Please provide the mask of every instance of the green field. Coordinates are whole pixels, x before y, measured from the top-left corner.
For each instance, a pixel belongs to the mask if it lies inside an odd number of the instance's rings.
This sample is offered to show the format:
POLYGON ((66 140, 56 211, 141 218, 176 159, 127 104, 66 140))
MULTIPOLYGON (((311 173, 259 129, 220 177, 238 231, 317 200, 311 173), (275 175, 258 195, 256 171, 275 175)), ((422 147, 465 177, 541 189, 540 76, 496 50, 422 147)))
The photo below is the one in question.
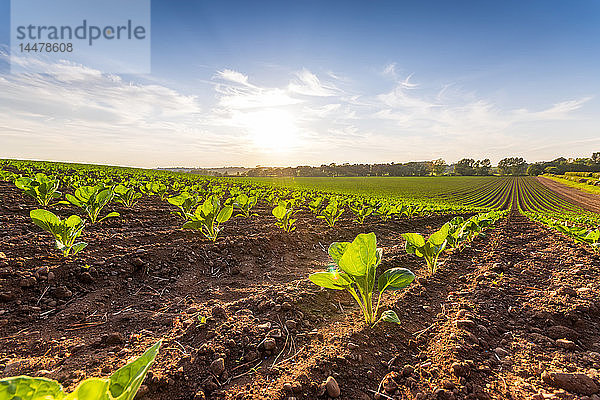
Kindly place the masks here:
POLYGON ((493 182, 499 178, 492 176, 483 177, 338 177, 334 178, 328 177, 298 177, 266 178, 260 177, 243 179, 247 182, 271 185, 293 189, 310 190, 344 194, 371 196, 391 197, 407 199, 425 199, 445 195, 478 187, 493 182))

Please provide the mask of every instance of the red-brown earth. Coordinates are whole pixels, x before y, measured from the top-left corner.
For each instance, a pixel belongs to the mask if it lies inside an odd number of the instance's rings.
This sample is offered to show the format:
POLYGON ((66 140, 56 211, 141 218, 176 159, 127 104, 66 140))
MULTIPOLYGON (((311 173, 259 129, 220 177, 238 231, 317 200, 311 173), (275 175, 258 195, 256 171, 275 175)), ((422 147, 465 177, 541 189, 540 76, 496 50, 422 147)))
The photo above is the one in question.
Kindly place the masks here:
MULTIPOLYGON (((131 210, 111 204, 108 211, 120 211, 121 217, 86 227, 83 238, 90 245, 72 261, 65 261, 53 251, 51 238, 31 223, 28 213, 37 206, 10 184, 0 184, 0 377, 24 374, 54 378, 70 389, 88 376, 107 376, 160 338, 165 341, 137 399, 327 399, 321 384, 331 375, 340 387, 340 399, 598 399, 600 364, 600 256, 557 233, 514 214, 461 251, 446 253, 440 271, 428 276, 420 259, 405 254, 402 232, 431 233, 452 217, 447 215, 356 224, 347 212, 334 230, 307 212, 298 214, 298 230, 289 234, 276 227, 268 209, 261 207, 251 221, 239 217, 225 223, 222 235, 214 244, 180 228, 182 223, 170 213, 173 207, 155 197, 145 197, 131 210), (365 328, 358 309, 348 294, 320 289, 308 281, 306 276, 328 264, 327 247, 332 241, 351 240, 359 233, 374 231, 385 254, 381 269, 399 266, 409 268, 420 277, 407 290, 385 295, 384 307, 395 309, 402 321, 402 325, 381 324, 374 328, 365 328)), ((64 205, 52 209, 62 216, 79 211, 64 205)))

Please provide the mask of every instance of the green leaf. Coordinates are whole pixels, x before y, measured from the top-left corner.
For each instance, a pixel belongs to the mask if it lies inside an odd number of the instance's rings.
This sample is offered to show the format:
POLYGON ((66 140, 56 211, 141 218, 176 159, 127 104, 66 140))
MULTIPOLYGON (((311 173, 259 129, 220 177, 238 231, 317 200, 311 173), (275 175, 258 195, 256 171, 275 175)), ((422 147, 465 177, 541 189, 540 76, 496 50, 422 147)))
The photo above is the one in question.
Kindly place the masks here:
POLYGON ((231 206, 226 206, 221 209, 221 210, 217 216, 217 222, 221 223, 225 222, 231 218, 233 211, 233 207, 231 206))
POLYGON ((240 194, 235 200, 236 205, 243 207, 244 206, 248 203, 249 199, 247 195, 245 194, 240 194))
POLYGON ((396 313, 392 310, 385 310, 387 311, 383 312, 379 321, 383 321, 392 323, 401 324, 401 322, 399 318, 396 313))
POLYGON ((214 197, 216 196, 209 196, 204 202, 199 210, 201 210, 202 214, 206 216, 211 214, 215 212, 218 207, 218 204, 216 208, 215 205, 215 199, 218 203, 218 200, 214 197))
MULTIPOLYGON (((82 186, 75 191, 75 197, 80 200, 84 203, 87 203, 90 198, 97 192, 97 188, 90 186, 82 186)), ((70 201, 68 198, 67 199, 70 201)))
POLYGON ((350 245, 350 242, 334 242, 329 246, 328 251, 329 254, 336 263, 338 263, 340 259, 346 250, 348 245, 350 245))
POLYGON ((30 216, 35 224, 46 231, 54 233, 56 226, 60 224, 60 219, 53 213, 49 211, 41 209, 37 209, 30 212, 30 216))
POLYGON ((350 245, 347 246, 346 250, 338 262, 340 269, 350 275, 355 276, 363 276, 367 275, 369 268, 376 263, 377 257, 376 237, 374 233, 367 234, 359 234, 350 245))
POLYGON ((398 290, 406 287, 415 279, 415 275, 409 270, 404 268, 392 268, 387 270, 379 276, 378 281, 378 289, 381 293, 386 290, 398 290))
POLYGON ((76 215, 71 215, 65 222, 67 227, 75 227, 80 225, 81 223, 82 225, 82 221, 80 217, 76 215))
POLYGON ((309 276, 309 280, 315 284, 322 287, 330 289, 341 290, 347 289, 352 282, 348 276, 342 272, 337 271, 333 272, 328 272, 324 271, 320 272, 314 273, 309 276))
POLYGON ((117 400, 132 400, 146 375, 147 372, 159 351, 162 341, 159 341, 145 352, 142 356, 121 368, 111 375, 109 390, 111 395, 117 400))
POLYGON ((118 217, 121 215, 117 212, 111 212, 99 220, 98 222, 100 222, 108 218, 118 217))
POLYGON ((199 230, 205 225, 200 221, 188 221, 183 224, 183 228, 186 229, 192 229, 199 230))
POLYGON ((447 237, 449 232, 449 226, 446 224, 444 224, 441 229, 440 229, 434 233, 429 237, 428 242, 429 242, 435 246, 440 246, 443 244, 447 237))
POLYGON ((422 235, 421 235, 417 233, 405 233, 401 235, 406 241, 408 246, 408 244, 409 244, 414 247, 419 248, 424 246, 425 245, 425 241, 422 235))
POLYGON ((408 254, 413 254, 419 257, 423 257, 422 249, 426 243, 424 239, 420 234, 416 233, 406 233, 401 235, 406 241, 405 249, 408 254))
POLYGON ((70 194, 66 194, 65 197, 68 202, 78 207, 83 208, 84 205, 83 204, 79 199, 74 196, 70 194))
POLYGON ((22 177, 17 179, 16 179, 14 183, 16 187, 23 190, 28 188, 31 185, 32 179, 27 177, 22 177))
POLYGON ((44 378, 34 378, 26 376, 19 376, 4 379, 0 379, 0 399, 42 400, 62 400, 65 395, 59 382, 44 378))
POLYGON ((67 395, 63 400, 107 400, 107 393, 109 382, 107 379, 97 378, 89 378, 80 383, 73 392, 67 395))
POLYGON ((73 255, 75 255, 86 247, 87 247, 87 243, 83 242, 74 243, 71 249, 73 255))
POLYGON ((279 205, 272 210, 272 214, 278 219, 280 220, 283 219, 287 210, 286 208, 280 205, 279 205))

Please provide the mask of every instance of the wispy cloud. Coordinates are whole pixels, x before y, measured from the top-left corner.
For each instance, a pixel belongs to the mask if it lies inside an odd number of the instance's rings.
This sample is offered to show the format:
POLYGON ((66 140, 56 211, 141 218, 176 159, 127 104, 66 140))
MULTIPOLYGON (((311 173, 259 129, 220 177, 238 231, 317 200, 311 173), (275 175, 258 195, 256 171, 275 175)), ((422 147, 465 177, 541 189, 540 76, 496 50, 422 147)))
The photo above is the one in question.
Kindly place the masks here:
POLYGON ((229 69, 225 69, 217 72, 216 77, 230 82, 237 83, 244 85, 248 85, 248 76, 236 71, 229 69))
POLYGON ((323 84, 316 75, 305 69, 295 73, 296 77, 288 86, 288 90, 293 93, 308 96, 327 97, 341 94, 341 91, 331 84, 323 84))

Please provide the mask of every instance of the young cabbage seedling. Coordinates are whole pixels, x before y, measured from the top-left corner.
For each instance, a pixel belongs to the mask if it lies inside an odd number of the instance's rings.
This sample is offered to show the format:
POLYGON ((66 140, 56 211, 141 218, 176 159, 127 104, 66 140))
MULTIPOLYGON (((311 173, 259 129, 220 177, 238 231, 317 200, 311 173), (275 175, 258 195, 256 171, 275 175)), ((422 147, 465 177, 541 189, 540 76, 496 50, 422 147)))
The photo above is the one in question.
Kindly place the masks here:
POLYGON ((173 197, 168 198, 167 201, 174 206, 178 207, 179 211, 172 212, 177 215, 184 220, 182 221, 187 221, 191 219, 193 214, 192 213, 193 208, 197 206, 200 200, 198 194, 194 193, 183 192, 178 195, 173 197))
POLYGON ((344 207, 340 206, 337 200, 333 199, 329 203, 320 213, 317 217, 319 219, 324 219, 329 227, 333 228, 336 222, 344 211, 344 207))
POLYGON ((428 269, 432 273, 436 273, 438 258, 447 245, 447 239, 449 231, 449 227, 446 223, 442 228, 430 236, 427 241, 418 233, 406 233, 401 235, 406 241, 406 245, 405 249, 408 254, 413 254, 419 257, 423 257, 426 261, 428 269))
POLYGON ((388 203, 379 203, 373 214, 379 216, 382 220, 386 221, 392 217, 396 211, 397 211, 395 207, 392 207, 392 205, 388 203))
POLYGON ((272 211, 272 213, 277 219, 276 225, 282 228, 285 232, 290 232, 294 231, 297 227, 293 224, 297 221, 292 217, 300 210, 294 210, 293 202, 288 200, 289 201, 282 200, 272 211))
POLYGON ((318 215, 321 211, 323 207, 324 199, 324 197, 320 196, 313 199, 313 200, 308 203, 308 207, 313 214, 318 215))
POLYGON ((600 229, 594 229, 596 230, 591 230, 586 232, 586 234, 581 236, 581 241, 587 243, 591 246, 594 251, 600 251, 600 229))
POLYGON ((242 216, 248 218, 252 216, 258 216, 258 214, 252 212, 252 208, 257 204, 257 196, 249 196, 243 193, 237 196, 234 201, 233 206, 241 211, 235 217, 242 216))
POLYGON ((404 215, 408 217, 409 218, 411 218, 421 213, 425 210, 425 207, 411 204, 403 204, 397 211, 400 216, 404 215))
POLYGON ((52 200, 60 198, 63 195, 57 190, 59 186, 59 181, 55 178, 41 173, 37 173, 34 178, 22 177, 15 180, 15 186, 18 188, 23 190, 26 195, 33 198, 42 206, 49 206, 52 200))
POLYGON ((8 182, 15 182, 19 177, 18 175, 10 171, 5 171, 0 169, 0 180, 8 182))
POLYGON ((378 317, 380 302, 384 291, 389 290, 398 290, 406 287, 414 280, 415 276, 410 270, 403 268, 392 268, 387 270, 378 277, 377 284, 379 293, 376 305, 373 309, 373 298, 376 275, 376 270, 381 261, 383 253, 382 248, 377 248, 376 237, 374 233, 360 234, 351 242, 336 242, 330 245, 328 252, 336 264, 329 267, 327 271, 313 273, 308 277, 312 282, 321 287, 338 290, 347 290, 359 305, 363 313, 366 325, 373 326, 382 321, 400 323, 400 319, 393 310, 387 310, 378 317))
POLYGON ((88 243, 82 242, 75 243, 75 241, 81 234, 84 227, 84 223, 79 216, 73 215, 66 219, 62 220, 52 212, 41 209, 37 209, 30 212, 30 216, 34 224, 46 231, 52 234, 55 239, 55 245, 57 249, 61 251, 64 257, 75 255, 86 247, 88 243))
POLYGON ((463 240, 462 233, 462 227, 465 221, 463 217, 459 216, 454 218, 447 223, 449 229, 447 239, 447 245, 451 248, 458 248, 463 240))
POLYGON ((102 185, 98 185, 94 186, 81 186, 75 191, 74 195, 66 194, 66 198, 68 202, 84 210, 90 219, 92 224, 99 222, 112 217, 118 217, 120 214, 116 212, 112 212, 99 219, 99 215, 103 208, 113 199, 114 193, 112 188, 106 188, 102 185))
POLYGON ((215 242, 220 231, 220 224, 226 222, 231 218, 233 211, 233 206, 225 206, 221 207, 220 199, 215 195, 211 195, 206 199, 202 205, 197 208, 194 214, 190 216, 190 221, 186 222, 183 226, 184 229, 191 229, 199 231, 207 238, 214 242, 215 242))
POLYGON ((374 208, 370 204, 366 204, 360 201, 348 204, 351 211, 355 216, 355 220, 354 221, 360 223, 358 224, 363 224, 366 218, 374 212, 374 208))
POLYGON ((126 207, 129 208, 133 207, 142 196, 142 193, 136 191, 135 187, 127 187, 121 184, 114 187, 114 197, 115 201, 122 204, 126 207))
POLYGON ((168 193, 168 188, 165 184, 157 182, 148 182, 144 185, 140 186, 140 190, 145 194, 150 196, 154 195, 158 195, 163 201, 168 193))
POLYGON ((60 383, 52 379, 21 376, 0 379, 0 399, 39 400, 94 400, 98 399, 133 400, 157 354, 161 344, 161 340, 151 347, 140 357, 116 371, 108 379, 102 378, 89 378, 80 383, 72 393, 66 393, 60 383))

